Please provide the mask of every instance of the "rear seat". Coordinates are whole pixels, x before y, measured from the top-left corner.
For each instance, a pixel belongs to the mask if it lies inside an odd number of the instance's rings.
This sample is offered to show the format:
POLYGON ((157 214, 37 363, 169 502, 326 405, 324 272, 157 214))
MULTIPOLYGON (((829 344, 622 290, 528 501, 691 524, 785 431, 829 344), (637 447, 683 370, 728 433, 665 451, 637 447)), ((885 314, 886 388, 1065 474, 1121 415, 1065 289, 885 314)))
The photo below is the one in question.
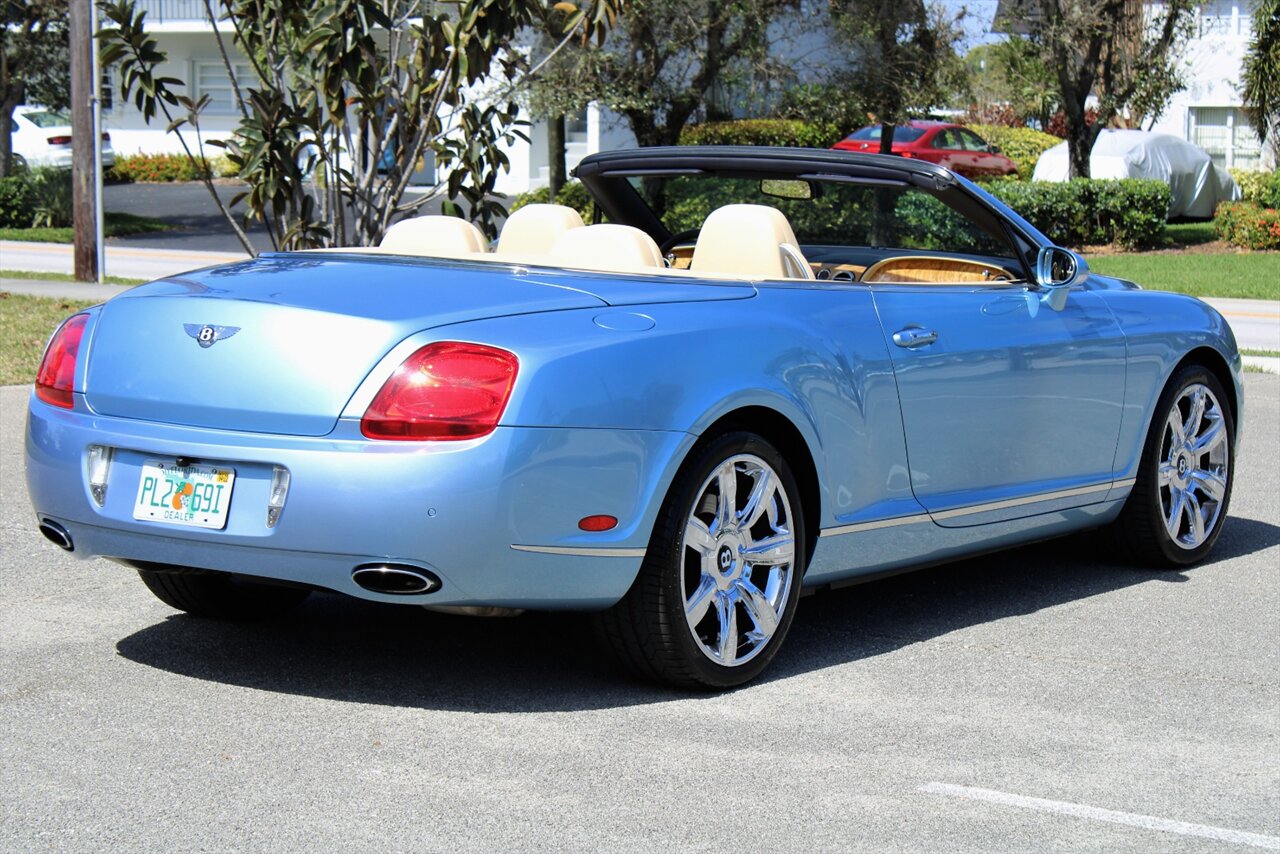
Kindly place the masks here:
POLYGON ((471 223, 456 217, 433 215, 402 220, 390 227, 384 235, 378 248, 385 252, 408 255, 451 258, 459 258, 485 251, 488 242, 481 231, 471 223))
POLYGON ((529 204, 515 211, 508 217, 499 236, 496 252, 503 254, 546 254, 561 236, 572 230, 584 227, 580 214, 573 208, 561 205, 545 204, 529 204))
POLYGON ((661 272, 667 270, 659 248, 649 235, 637 228, 618 224, 597 224, 570 230, 562 234, 550 249, 548 262, 555 265, 578 269, 625 272, 661 272))

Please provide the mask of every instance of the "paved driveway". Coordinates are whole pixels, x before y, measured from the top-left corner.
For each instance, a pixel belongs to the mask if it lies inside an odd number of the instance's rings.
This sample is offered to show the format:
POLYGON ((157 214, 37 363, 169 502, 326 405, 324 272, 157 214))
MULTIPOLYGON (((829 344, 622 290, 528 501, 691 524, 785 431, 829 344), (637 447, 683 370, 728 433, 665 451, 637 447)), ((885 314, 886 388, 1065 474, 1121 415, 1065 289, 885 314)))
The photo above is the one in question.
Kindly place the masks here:
POLYGON ((788 645, 761 684, 721 696, 683 695, 622 680, 601 659, 582 618, 548 614, 482 622, 317 595, 289 618, 270 624, 224 625, 178 615, 150 597, 130 571, 106 562, 76 562, 35 533, 20 473, 24 390, 0 388, 0 845, 6 850, 585 850, 1219 851, 1280 848, 1280 392, 1280 376, 1249 375, 1244 456, 1229 520, 1212 563, 1186 572, 1157 574, 1104 562, 1078 537, 804 599, 788 645))

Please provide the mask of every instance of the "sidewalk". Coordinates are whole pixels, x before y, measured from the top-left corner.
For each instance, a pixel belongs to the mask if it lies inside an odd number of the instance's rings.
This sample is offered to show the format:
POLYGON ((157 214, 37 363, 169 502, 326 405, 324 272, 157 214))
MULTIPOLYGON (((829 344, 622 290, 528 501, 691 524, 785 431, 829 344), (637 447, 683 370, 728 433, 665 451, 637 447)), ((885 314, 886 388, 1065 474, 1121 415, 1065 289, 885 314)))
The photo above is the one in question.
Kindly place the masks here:
MULTIPOLYGON (((190 251, 107 246, 107 271, 110 275, 151 280, 176 274, 200 267, 246 259, 245 254, 226 252, 190 251)), ((1223 314, 1230 324, 1241 348, 1280 351, 1280 300, 1251 300, 1211 298, 1203 300, 1223 314)), ((69 273, 73 267, 70 245, 0 241, 0 268, 69 273)), ((86 284, 59 281, 0 279, 0 291, 64 298, 105 300, 125 290, 127 286, 86 284)), ((1272 373, 1280 373, 1280 358, 1246 356, 1244 362, 1272 373)))

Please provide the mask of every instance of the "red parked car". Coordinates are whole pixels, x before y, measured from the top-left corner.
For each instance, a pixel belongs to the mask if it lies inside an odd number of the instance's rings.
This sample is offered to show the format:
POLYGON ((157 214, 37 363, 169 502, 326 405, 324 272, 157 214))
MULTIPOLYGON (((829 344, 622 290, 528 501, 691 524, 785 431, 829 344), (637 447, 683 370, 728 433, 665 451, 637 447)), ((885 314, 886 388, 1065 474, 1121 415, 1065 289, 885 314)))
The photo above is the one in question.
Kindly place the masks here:
MULTIPOLYGON (((939 164, 969 178, 1018 174, 1015 163, 971 130, 960 125, 935 121, 913 120, 894 128, 892 152, 907 158, 916 158, 939 164)), ((881 125, 872 125, 861 129, 835 145, 834 149, 862 152, 877 152, 880 147, 881 125)))

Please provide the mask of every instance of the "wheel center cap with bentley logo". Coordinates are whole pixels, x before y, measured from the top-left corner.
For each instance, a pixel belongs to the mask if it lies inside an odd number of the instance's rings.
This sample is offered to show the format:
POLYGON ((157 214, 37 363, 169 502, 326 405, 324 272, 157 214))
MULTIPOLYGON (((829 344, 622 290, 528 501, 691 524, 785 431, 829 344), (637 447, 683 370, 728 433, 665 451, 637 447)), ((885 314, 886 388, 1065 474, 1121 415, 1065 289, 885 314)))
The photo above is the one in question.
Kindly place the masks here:
POLYGON ((1179 458, 1177 467, 1178 475, 1183 478, 1187 473, 1188 469, 1188 465, 1187 458, 1184 456, 1179 458))
POLYGON ((727 546, 722 546, 719 551, 718 556, 719 567, 722 572, 727 572, 733 567, 733 551, 727 546))
POLYGON ((183 325, 184 331, 199 344, 200 348, 208 348, 219 341, 231 338, 240 331, 240 327, 205 324, 188 324, 183 325))

